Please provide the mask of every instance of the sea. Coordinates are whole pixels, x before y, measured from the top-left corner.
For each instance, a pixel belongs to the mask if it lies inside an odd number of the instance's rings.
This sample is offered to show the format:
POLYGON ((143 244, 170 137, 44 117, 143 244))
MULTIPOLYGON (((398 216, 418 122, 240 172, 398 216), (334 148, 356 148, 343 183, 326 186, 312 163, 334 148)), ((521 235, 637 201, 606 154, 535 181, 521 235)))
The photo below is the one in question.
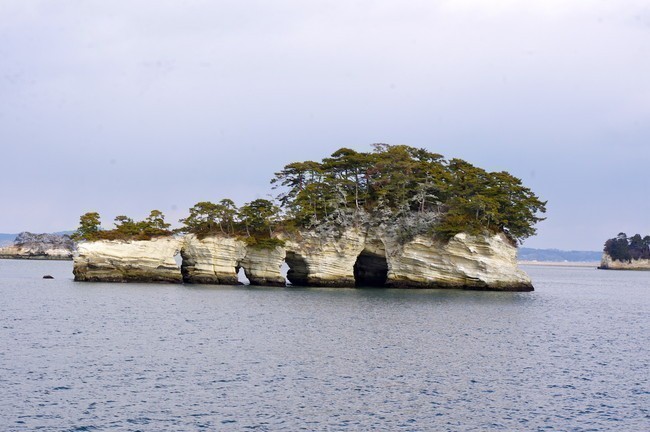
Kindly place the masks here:
POLYGON ((603 271, 584 267, 524 266, 535 284, 534 293, 510 293, 443 290, 268 288, 241 286, 79 283, 72 280, 72 262, 0 260, 0 430, 5 431, 520 431, 650 431, 650 272, 603 271))

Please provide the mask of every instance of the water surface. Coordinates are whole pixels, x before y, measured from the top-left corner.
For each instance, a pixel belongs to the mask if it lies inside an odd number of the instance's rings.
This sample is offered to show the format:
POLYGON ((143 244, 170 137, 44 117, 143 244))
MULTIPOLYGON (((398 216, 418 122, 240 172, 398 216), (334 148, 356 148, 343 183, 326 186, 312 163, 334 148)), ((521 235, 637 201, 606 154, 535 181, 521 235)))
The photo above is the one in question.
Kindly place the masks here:
POLYGON ((537 288, 533 293, 503 293, 427 290, 261 288, 222 286, 72 283, 71 263, 0 260, 0 417, 4 431, 43 430, 150 431, 205 430, 448 430, 453 431, 514 430, 650 430, 650 273, 602 271, 583 268, 526 267, 537 288), (44 274, 52 274, 55 280, 42 280, 44 274))

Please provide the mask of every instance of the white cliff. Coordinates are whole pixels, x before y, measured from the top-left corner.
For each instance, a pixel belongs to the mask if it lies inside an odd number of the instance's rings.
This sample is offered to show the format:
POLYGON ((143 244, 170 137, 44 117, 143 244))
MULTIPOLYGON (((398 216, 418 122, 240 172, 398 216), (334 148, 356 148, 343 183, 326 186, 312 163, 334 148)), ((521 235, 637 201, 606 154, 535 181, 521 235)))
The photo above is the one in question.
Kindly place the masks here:
POLYGON ((347 229, 339 236, 333 236, 325 237, 309 231, 304 231, 290 237, 285 237, 286 260, 289 266, 288 279, 293 285, 312 286, 355 286, 354 265, 365 244, 365 235, 357 229, 347 229))
POLYGON ((175 260, 175 256, 180 252, 182 240, 171 237, 158 237, 148 241, 140 240, 103 240, 91 242, 79 242, 77 253, 74 258, 74 266, 73 271, 76 281, 131 282, 167 282, 178 283, 182 282, 181 271, 175 260))
POLYGON ((192 233, 184 237, 181 253, 183 260, 182 267, 183 281, 190 283, 221 284, 238 285, 237 273, 241 260, 246 256, 246 248, 245 243, 235 238, 222 236, 209 236, 201 239, 192 233))
POLYGON ((427 287, 510 290, 532 290, 532 284, 527 274, 517 268, 516 249, 503 234, 488 236, 472 236, 462 233, 456 235, 446 243, 419 236, 402 246, 392 242, 387 244, 388 251, 387 256, 389 270, 388 275, 388 284, 392 286, 427 287))
POLYGON ((291 269, 287 277, 293 284, 311 286, 382 286, 416 288, 453 288, 528 291, 533 289, 530 278, 517 267, 516 248, 503 234, 488 236, 471 236, 462 233, 445 242, 428 237, 418 236, 404 244, 397 239, 380 230, 371 230, 368 234, 356 229, 348 229, 340 237, 322 238, 313 233, 303 233, 293 240, 286 240, 287 262, 290 267, 299 267, 298 275, 292 275, 291 269))
POLYGON ((292 268, 288 275, 290 281, 297 285, 342 286, 352 286, 359 285, 405 287, 480 289, 527 291, 533 290, 530 278, 517 267, 516 248, 503 234, 487 236, 471 236, 462 233, 445 242, 430 237, 418 236, 405 243, 379 230, 364 233, 359 230, 349 229, 337 238, 323 238, 311 233, 304 233, 293 240, 286 240, 287 262, 292 268))
POLYGON ((269 248, 250 246, 240 239, 219 235, 200 238, 191 234, 182 239, 160 238, 149 241, 110 241, 84 242, 79 245, 79 254, 75 261, 75 279, 117 281, 127 280, 180 281, 181 275, 185 283, 238 285, 237 271, 242 267, 252 285, 273 286, 284 286, 287 282, 281 272, 281 266, 286 262, 289 267, 287 278, 292 285, 336 287, 377 286, 413 288, 452 288, 515 291, 531 291, 533 287, 527 275, 517 268, 516 247, 502 234, 486 236, 473 236, 458 234, 446 242, 419 235, 405 243, 377 228, 366 231, 356 228, 351 228, 334 235, 325 235, 309 231, 282 235, 284 246, 269 248), (180 250, 183 262, 180 271, 173 261, 173 257, 180 250))
POLYGON ((286 286, 286 281, 281 272, 281 268, 285 261, 286 253, 285 249, 281 247, 269 248, 257 248, 248 246, 246 249, 246 253, 244 257, 240 262, 240 266, 243 267, 246 276, 249 280, 251 285, 270 286, 286 286))
POLYGON ((238 284, 238 269, 243 268, 246 276, 252 285, 283 286, 287 283, 281 273, 281 267, 285 260, 285 249, 278 247, 271 249, 256 248, 248 246, 242 241, 236 238, 218 235, 199 238, 193 234, 189 234, 184 239, 181 254, 183 258, 182 271, 184 281, 188 283, 219 284, 225 284, 234 285, 238 284))

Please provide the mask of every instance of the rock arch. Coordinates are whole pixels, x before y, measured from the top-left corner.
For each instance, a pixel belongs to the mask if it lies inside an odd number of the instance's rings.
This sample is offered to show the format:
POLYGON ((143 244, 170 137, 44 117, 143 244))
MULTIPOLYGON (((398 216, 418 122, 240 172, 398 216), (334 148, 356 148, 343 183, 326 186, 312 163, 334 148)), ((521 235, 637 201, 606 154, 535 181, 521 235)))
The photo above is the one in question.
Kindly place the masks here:
POLYGON ((246 268, 241 265, 239 265, 235 267, 235 272, 237 275, 237 284, 242 285, 251 285, 250 275, 246 268))

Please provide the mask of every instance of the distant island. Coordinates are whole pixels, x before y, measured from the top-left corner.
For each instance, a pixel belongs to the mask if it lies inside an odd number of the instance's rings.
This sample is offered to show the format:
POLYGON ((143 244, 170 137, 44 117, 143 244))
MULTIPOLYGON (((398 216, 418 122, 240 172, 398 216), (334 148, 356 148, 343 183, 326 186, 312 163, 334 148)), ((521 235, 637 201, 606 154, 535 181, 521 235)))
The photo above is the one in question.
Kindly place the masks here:
POLYGON ((76 247, 75 243, 70 236, 66 235, 44 233, 42 234, 36 234, 28 232, 23 232, 15 236, 12 246, 0 247, 0 259, 27 259, 50 260, 72 260, 74 251, 76 247))
POLYGON ((81 215, 79 228, 72 237, 80 242, 74 266, 75 281, 151 281, 237 284, 237 271, 242 268, 253 285, 286 285, 279 268, 285 261, 290 269, 286 277, 291 284, 306 286, 374 286, 481 289, 525 291, 533 290, 530 279, 516 267, 516 245, 536 232, 534 225, 543 219, 545 204, 517 178, 505 172, 488 172, 460 159, 447 160, 439 154, 403 145, 375 144, 374 151, 366 153, 342 148, 322 160, 289 163, 270 181, 280 193, 275 200, 257 199, 238 207, 228 197, 216 202, 202 201, 190 208, 188 216, 180 220, 182 227, 174 230, 159 210, 153 210, 145 220, 137 221, 124 215, 116 216, 114 229, 102 230, 99 213, 91 212, 81 215), (179 252, 182 258, 180 272, 175 265, 174 257, 179 252))
POLYGON ((621 232, 617 236, 606 241, 603 252, 601 264, 598 269, 615 270, 650 270, 650 236, 642 237, 639 233, 629 238, 625 233, 621 232))

